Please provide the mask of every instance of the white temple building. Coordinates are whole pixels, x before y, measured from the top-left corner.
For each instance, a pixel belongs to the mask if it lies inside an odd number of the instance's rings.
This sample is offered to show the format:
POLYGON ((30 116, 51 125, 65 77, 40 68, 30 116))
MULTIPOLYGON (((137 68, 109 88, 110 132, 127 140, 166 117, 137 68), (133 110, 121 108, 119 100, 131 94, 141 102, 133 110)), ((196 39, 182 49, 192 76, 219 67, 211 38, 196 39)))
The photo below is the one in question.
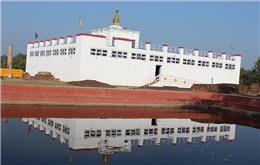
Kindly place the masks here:
POLYGON ((143 43, 139 43, 140 31, 126 29, 121 27, 118 14, 119 11, 117 7, 115 16, 113 20, 113 25, 106 28, 92 30, 91 34, 85 33, 78 34, 74 37, 70 35, 63 37, 55 38, 32 42, 27 43, 27 49, 26 72, 33 76, 40 71, 46 71, 51 72, 54 76, 62 81, 95 80, 112 85, 125 86, 142 86, 148 84, 155 86, 167 86, 190 87, 195 83, 205 83, 210 84, 213 78, 214 84, 223 83, 239 84, 239 77, 241 62, 241 55, 235 54, 228 56, 224 53, 218 54, 211 51, 199 51, 199 49, 184 49, 184 47, 170 47, 166 44, 158 45, 154 45, 149 42, 143 43))
POLYGON ((41 132, 45 132, 46 135, 52 137, 53 140, 59 140, 61 144, 67 143, 68 147, 72 150, 77 151, 85 151, 96 150, 101 154, 111 154, 117 152, 131 152, 132 145, 143 147, 150 145, 160 146, 163 143, 175 145, 182 143, 192 144, 193 143, 206 143, 210 141, 214 141, 218 143, 222 140, 226 140, 232 143, 235 139, 235 135, 236 125, 223 123, 222 124, 204 123, 196 122, 189 119, 151 119, 147 118, 137 119, 106 119, 92 118, 88 119, 80 118, 75 119, 63 118, 22 118, 23 122, 28 124, 41 132))

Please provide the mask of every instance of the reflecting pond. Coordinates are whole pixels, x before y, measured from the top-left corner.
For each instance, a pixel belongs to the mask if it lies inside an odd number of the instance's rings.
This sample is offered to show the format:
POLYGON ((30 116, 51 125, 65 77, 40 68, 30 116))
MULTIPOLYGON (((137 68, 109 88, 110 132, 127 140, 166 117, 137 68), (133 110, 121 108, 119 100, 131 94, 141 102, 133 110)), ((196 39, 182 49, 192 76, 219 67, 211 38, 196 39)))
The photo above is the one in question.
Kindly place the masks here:
MULTIPOLYGON (((205 117, 200 111, 199 115, 194 113, 190 118, 185 117, 167 118, 133 118, 119 117, 115 118, 103 117, 102 118, 85 116, 81 118, 57 117, 35 115, 35 117, 27 117, 28 115, 20 116, 24 118, 11 118, 8 115, 1 119, 1 158, 2 164, 259 164, 259 119, 243 117, 231 114, 227 121, 215 120, 214 117, 205 117), (245 120, 250 120, 247 124, 240 122, 245 120), (199 116, 194 119, 195 115, 199 116), (238 119, 242 117, 244 120, 238 119)), ((217 114, 225 116, 228 114, 217 114)))

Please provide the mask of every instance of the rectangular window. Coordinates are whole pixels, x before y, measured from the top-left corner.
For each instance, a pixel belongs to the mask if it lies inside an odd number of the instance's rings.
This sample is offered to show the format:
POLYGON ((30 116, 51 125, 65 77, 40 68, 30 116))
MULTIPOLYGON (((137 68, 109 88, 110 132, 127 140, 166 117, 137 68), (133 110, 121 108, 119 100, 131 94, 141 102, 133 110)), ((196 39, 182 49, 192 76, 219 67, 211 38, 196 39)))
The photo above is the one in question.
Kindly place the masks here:
POLYGON ((139 136, 140 134, 140 129, 126 129, 125 136, 139 136))
POLYGON ((107 137, 111 137, 112 135, 112 137, 117 136, 121 136, 122 133, 121 130, 117 129, 119 130, 115 129, 111 129, 113 130, 106 130, 106 135, 107 137))
POLYGON ((151 55, 150 56, 150 61, 161 62, 163 62, 163 56, 151 55))
POLYGON ((132 53, 131 59, 141 60, 145 61, 146 59, 146 54, 132 53))
POLYGON ((52 127, 53 127, 54 123, 52 119, 51 121, 49 118, 48 123, 48 125, 52 127))
POLYGON ((222 68, 223 63, 222 65, 222 63, 212 62, 212 67, 217 68, 222 68))
POLYGON ((197 133, 204 132, 204 127, 195 127, 194 125, 193 130, 192 134, 193 133, 197 133))
POLYGON ((195 65, 195 60, 189 59, 183 59, 183 64, 186 65, 195 65))
POLYGON ((174 128, 162 128, 161 130, 161 134, 164 135, 165 134, 169 135, 170 134, 174 134, 174 128))
POLYGON ((207 127, 207 132, 217 132, 217 127, 207 127))
POLYGON ((235 70, 235 65, 233 64, 225 64, 225 69, 234 70, 235 70))
POLYGON ((63 133, 69 134, 70 132, 70 128, 69 128, 65 125, 63 125, 63 133))
POLYGON ((60 49, 60 55, 66 55, 67 53, 67 49, 65 47, 64 49, 60 49))
POLYGON ((107 56, 107 50, 92 48, 91 47, 90 54, 90 55, 99 56, 107 56))
POLYGON ((59 130, 60 132, 61 130, 61 124, 59 123, 55 123, 55 129, 59 130))
POLYGON ((32 50, 30 53, 30 56, 34 56, 34 52, 32 50))
POLYGON ((189 133, 189 127, 178 127, 178 133, 182 134, 183 133, 189 133))
POLYGON ((84 135, 84 139, 94 137, 101 137, 101 130, 85 130, 84 135))
POLYGON ((35 51, 35 56, 39 56, 39 51, 35 51))
POLYGON ((59 55, 59 50, 58 49, 54 49, 53 51, 53 55, 59 55))
POLYGON ((171 63, 178 64, 180 63, 180 58, 171 57, 167 57, 167 63, 171 63))
POLYGON ((112 56, 110 57, 117 58, 127 58, 127 52, 117 51, 112 51, 112 56))
POLYGON ((51 50, 47 50, 46 52, 46 56, 51 56, 51 52, 53 52, 51 50))
POLYGON ((68 55, 74 55, 75 53, 76 48, 69 48, 68 51, 68 55))
MULTIPOLYGON (((198 66, 209 67, 209 61, 203 61, 199 60, 198 62, 198 66)), ((213 64, 212 63, 212 65, 213 65, 213 64)), ((214 66, 215 66, 215 65, 214 64, 214 66)))
POLYGON ((43 51, 40 51, 40 56, 45 56, 45 50, 41 50, 43 51))
POLYGON ((158 133, 158 129, 156 128, 151 128, 149 129, 144 129, 144 135, 157 135, 158 133))

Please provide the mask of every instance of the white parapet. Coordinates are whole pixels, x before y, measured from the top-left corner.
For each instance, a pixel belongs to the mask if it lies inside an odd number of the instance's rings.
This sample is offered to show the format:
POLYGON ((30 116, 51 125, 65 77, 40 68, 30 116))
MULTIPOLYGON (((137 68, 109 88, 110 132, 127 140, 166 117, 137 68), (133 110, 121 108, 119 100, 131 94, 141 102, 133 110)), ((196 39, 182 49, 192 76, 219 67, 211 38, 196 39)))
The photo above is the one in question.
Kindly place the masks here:
POLYGON ((44 47, 44 41, 42 39, 40 42, 40 47, 44 47))
POLYGON ((146 42, 145 44, 145 48, 146 50, 150 50, 151 46, 151 43, 150 42, 146 42))
POLYGON ((61 45, 65 43, 65 38, 64 37, 60 37, 59 40, 59 45, 61 45))
POLYGON ((40 42, 36 41, 34 43, 34 48, 38 48, 39 47, 39 43, 40 42))
POLYGON ((52 40, 52 46, 56 46, 57 44, 57 40, 58 39, 54 38, 52 40))
POLYGON ((163 52, 167 52, 168 50, 168 45, 166 44, 161 45, 163 46, 162 50, 163 48, 163 52))
POLYGON ((194 49, 194 56, 198 56, 199 54, 199 49, 194 49))
POLYGON ((208 58, 212 58, 213 56, 213 51, 208 51, 208 58))
POLYGON ((67 35, 67 44, 73 43, 73 36, 69 35, 68 37, 67 35))
POLYGON ((46 48, 48 46, 50 46, 50 40, 48 39, 46 39, 45 44, 46 48))
POLYGON ((29 49, 33 48, 34 44, 33 42, 28 42, 27 45, 29 49))
POLYGON ((184 53, 184 47, 179 47, 179 54, 183 55, 184 53))

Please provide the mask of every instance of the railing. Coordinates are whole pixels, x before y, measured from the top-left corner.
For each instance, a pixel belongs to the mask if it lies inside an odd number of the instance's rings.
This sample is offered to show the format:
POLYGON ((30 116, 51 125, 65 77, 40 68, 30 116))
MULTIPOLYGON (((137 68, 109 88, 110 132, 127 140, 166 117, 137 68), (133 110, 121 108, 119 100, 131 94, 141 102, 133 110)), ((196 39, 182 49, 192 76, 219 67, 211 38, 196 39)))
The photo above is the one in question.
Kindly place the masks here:
POLYGON ((150 50, 155 51, 162 51, 162 45, 157 45, 151 44, 150 49, 150 50))
POLYGON ((159 75, 153 78, 149 79, 149 86, 150 86, 155 83, 160 82, 166 83, 166 82, 170 83, 169 82, 174 84, 178 84, 188 86, 192 86, 194 84, 204 84, 204 83, 197 81, 192 80, 183 78, 170 75, 159 75))

